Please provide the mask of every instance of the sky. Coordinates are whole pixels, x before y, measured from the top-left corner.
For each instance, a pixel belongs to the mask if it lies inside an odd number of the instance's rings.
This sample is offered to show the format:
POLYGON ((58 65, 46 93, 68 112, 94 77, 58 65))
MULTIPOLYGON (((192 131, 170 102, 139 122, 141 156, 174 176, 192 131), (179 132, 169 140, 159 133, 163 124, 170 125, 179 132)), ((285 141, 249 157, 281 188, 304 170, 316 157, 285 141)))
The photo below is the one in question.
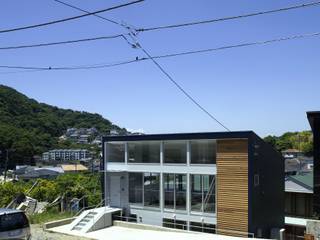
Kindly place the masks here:
MULTIPOLYGON (((170 75, 207 110, 232 131, 252 130, 262 137, 270 134, 279 135, 288 131, 310 130, 305 111, 320 110, 320 86, 319 75, 320 36, 263 45, 246 47, 193 55, 162 59, 157 60, 170 75)), ((138 129, 147 133, 210 132, 225 131, 182 94, 150 60, 136 63, 103 69, 70 71, 51 71, 8 73, 13 70, 0 69, 0 84, 9 86, 38 101, 64 108, 98 113, 118 125, 130 129, 138 129)), ((152 55, 160 55, 169 53, 211 48, 277 38, 294 35, 319 32, 320 6, 235 20, 175 29, 140 33, 136 39, 152 55)), ((156 26, 225 17, 284 7, 297 4, 308 3, 308 1, 270 0, 261 1, 243 0, 175 0, 147 0, 141 3, 101 14, 102 16, 126 23, 138 28, 156 26)), ((0 65, 17 65, 21 66, 54 67, 111 63, 145 57, 141 50, 132 48, 122 39, 107 40, 67 45, 27 49, 0 51, 0 65)), ((126 32, 122 27, 92 16, 76 20, 35 29, 0 34, 0 47, 77 39, 111 35, 126 32)), ((0 15, 0 30, 44 22, 83 14, 51 0, 1 0, 0 15)), ((89 11, 94 11, 120 4, 126 1, 80 0, 63 0, 89 11)))

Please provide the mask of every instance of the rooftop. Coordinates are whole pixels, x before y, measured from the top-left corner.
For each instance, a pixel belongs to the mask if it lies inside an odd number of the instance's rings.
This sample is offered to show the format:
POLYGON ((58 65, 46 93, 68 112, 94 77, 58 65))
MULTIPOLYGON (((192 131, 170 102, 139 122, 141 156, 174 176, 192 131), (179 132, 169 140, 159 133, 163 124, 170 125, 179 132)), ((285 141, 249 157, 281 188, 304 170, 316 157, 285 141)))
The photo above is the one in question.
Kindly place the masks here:
POLYGON ((248 138, 252 136, 258 136, 252 131, 233 131, 229 132, 210 132, 188 133, 176 133, 156 134, 134 135, 125 135, 109 136, 103 137, 103 141, 129 141, 150 140, 161 140, 165 139, 170 140, 196 139, 211 139, 234 138, 248 138))
POLYGON ((288 176, 285 181, 285 191, 288 192, 296 192, 313 193, 313 173, 312 171, 310 172, 297 174, 292 176, 288 176))
POLYGON ((310 125, 312 129, 313 131, 314 129, 314 119, 316 118, 320 118, 320 111, 310 111, 308 112, 307 113, 307 117, 310 125))
POLYGON ((87 171, 88 169, 88 168, 81 164, 62 164, 61 166, 64 172, 73 171, 87 171))
POLYGON ((300 153, 301 151, 297 149, 285 149, 287 150, 283 150, 282 153, 300 153))

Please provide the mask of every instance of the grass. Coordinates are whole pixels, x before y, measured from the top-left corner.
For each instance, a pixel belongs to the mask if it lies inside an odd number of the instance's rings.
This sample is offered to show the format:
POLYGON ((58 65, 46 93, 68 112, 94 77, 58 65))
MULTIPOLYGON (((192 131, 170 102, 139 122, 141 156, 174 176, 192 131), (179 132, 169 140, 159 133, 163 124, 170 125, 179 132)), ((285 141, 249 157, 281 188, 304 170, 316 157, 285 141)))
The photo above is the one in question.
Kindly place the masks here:
POLYGON ((58 220, 73 217, 74 213, 70 212, 60 212, 56 210, 48 210, 48 211, 41 213, 35 214, 28 217, 30 222, 30 224, 40 224, 56 220, 58 220))

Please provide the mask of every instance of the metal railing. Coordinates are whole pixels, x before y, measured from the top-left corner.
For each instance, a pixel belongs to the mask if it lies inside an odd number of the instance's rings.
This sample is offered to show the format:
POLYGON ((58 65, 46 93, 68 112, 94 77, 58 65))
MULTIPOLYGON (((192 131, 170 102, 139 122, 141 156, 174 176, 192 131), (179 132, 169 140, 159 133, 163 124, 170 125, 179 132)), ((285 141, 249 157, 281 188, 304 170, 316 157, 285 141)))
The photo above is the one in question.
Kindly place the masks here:
MULTIPOLYGON (((229 235, 236 236, 240 236, 245 237, 254 238, 254 233, 238 231, 236 230, 222 229, 213 227, 203 226, 189 224, 178 223, 174 221, 177 221, 173 219, 172 218, 173 222, 162 221, 162 225, 161 227, 166 227, 172 229, 180 230, 184 230, 190 232, 199 232, 215 234, 229 235), (198 229, 202 231, 193 230, 198 229), (169 226, 174 226, 172 227, 167 227, 169 226)), ((149 220, 147 224, 145 223, 139 222, 137 218, 125 216, 113 215, 113 220, 128 222, 153 226, 157 226, 160 227, 159 222, 150 221, 149 220)), ((176 220, 179 221, 185 221, 183 220, 176 220)), ((199 224, 201 224, 200 221, 199 224)), ((204 224, 206 223, 201 223, 204 224)))
MULTIPOLYGON (((77 217, 78 216, 83 212, 87 210, 98 208, 104 206, 104 202, 105 203, 108 203, 106 204, 105 205, 105 206, 109 206, 107 204, 109 204, 108 198, 107 201, 104 199, 102 199, 98 204, 84 207, 79 210, 79 211, 74 214, 74 217, 77 217)), ((82 198, 85 197, 84 195, 82 198)))

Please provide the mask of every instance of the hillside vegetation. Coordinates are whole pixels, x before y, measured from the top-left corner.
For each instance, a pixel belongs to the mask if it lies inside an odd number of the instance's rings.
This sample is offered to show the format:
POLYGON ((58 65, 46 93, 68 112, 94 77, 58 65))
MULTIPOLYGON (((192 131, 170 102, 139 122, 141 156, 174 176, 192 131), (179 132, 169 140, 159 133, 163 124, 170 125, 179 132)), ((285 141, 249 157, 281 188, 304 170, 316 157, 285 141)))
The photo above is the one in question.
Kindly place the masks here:
POLYGON ((59 147, 58 138, 65 132, 68 127, 85 128, 95 127, 103 134, 108 133, 111 129, 115 129, 123 133, 127 131, 113 124, 108 120, 103 118, 101 115, 67 109, 63 109, 38 102, 30 98, 7 86, 0 85, 0 150, 2 153, 0 156, 0 167, 3 167, 5 155, 4 149, 12 149, 9 155, 10 159, 9 163, 9 167, 13 167, 17 164, 29 163, 33 161, 32 156, 43 152, 53 148, 59 147))
POLYGON ((310 156, 312 155, 313 147, 312 132, 310 131, 303 131, 301 132, 287 132, 280 136, 268 136, 264 138, 265 141, 269 143, 273 146, 279 151, 282 151, 288 149, 297 149, 302 151, 305 155, 310 156))

